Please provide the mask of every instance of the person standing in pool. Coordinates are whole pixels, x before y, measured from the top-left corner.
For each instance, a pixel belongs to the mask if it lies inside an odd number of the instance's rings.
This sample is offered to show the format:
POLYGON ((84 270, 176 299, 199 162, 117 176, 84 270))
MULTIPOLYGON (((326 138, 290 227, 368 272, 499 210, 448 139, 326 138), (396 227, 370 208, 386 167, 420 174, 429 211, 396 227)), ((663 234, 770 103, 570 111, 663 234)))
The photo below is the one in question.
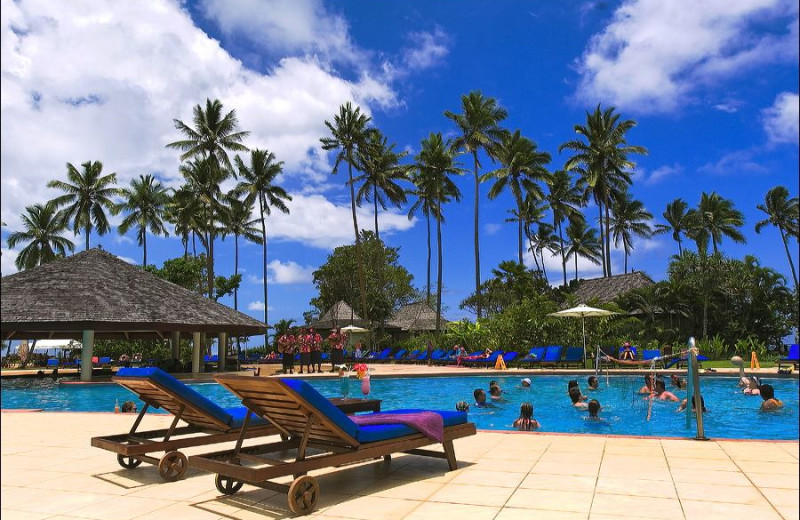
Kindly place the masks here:
POLYGON ((494 407, 494 405, 490 403, 487 403, 486 399, 486 394, 484 390, 480 388, 474 390, 473 394, 475 401, 475 407, 494 407))
POLYGON ((580 390, 577 386, 574 386, 569 389, 569 396, 572 402, 572 406, 576 408, 580 408, 584 409, 587 408, 587 404, 583 401, 582 397, 580 390))
POLYGON ((602 408, 598 400, 594 399, 589 401, 587 406, 590 419, 599 419, 599 412, 602 408))
POLYGON ((687 384, 686 380, 681 378, 676 374, 672 374, 670 377, 671 383, 673 386, 679 389, 685 389, 687 388, 687 384))
POLYGON ((783 407, 783 403, 779 399, 775 398, 774 393, 774 388, 768 384, 764 384, 759 387, 761 397, 763 401, 760 407, 761 410, 772 410, 779 409, 783 407))
POLYGON ((541 428, 539 422, 533 418, 533 405, 529 402, 524 402, 520 408, 520 415, 511 426, 521 431, 528 431, 541 428))
POLYGON ((647 395, 652 394, 653 390, 653 374, 646 374, 644 377, 645 385, 639 389, 638 394, 647 395))
POLYGON ((679 401, 678 397, 666 390, 665 383, 663 380, 660 379, 655 382, 653 393, 650 396, 651 399, 666 400, 677 402, 679 401))
POLYGON ((599 382, 597 377, 595 376, 589 376, 588 380, 587 381, 588 389, 591 390, 597 390, 599 387, 599 382))

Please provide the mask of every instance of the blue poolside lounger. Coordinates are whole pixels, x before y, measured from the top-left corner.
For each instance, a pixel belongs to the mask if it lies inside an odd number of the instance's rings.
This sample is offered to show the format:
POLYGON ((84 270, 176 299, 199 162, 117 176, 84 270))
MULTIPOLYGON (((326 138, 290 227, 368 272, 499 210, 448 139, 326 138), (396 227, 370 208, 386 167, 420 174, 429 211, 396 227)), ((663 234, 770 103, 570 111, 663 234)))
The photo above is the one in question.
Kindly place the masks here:
POLYGON ((781 366, 785 364, 793 365, 794 368, 797 368, 800 363, 800 346, 797 344, 792 344, 786 357, 782 359, 778 360, 778 369, 781 369, 781 366))
MULTIPOLYGON (((191 467, 217 473, 215 483, 219 491, 227 495, 235 494, 245 484, 287 493, 289 510, 296 514, 308 514, 314 510, 320 494, 319 484, 309 472, 382 457, 389 462, 392 453, 403 452, 446 459, 450 470, 458 469, 452 440, 476 434, 475 424, 468 422, 466 413, 449 411, 399 410, 362 415, 352 419, 340 411, 306 382, 298 379, 256 378, 238 375, 220 375, 214 379, 243 400, 253 414, 269 420, 282 432, 286 440, 247 448, 240 448, 240 442, 235 449, 189 457, 191 467), (419 448, 440 442, 444 451, 423 450, 419 448), (279 477, 294 476, 292 483, 275 482, 279 477), (307 447, 313 447, 314 453, 307 453, 307 447)), ((249 427, 245 423, 242 435, 249 427)))
POLYGON ((580 367, 583 362, 583 347, 568 347, 564 358, 561 362, 566 368, 572 365, 576 365, 576 368, 580 367))

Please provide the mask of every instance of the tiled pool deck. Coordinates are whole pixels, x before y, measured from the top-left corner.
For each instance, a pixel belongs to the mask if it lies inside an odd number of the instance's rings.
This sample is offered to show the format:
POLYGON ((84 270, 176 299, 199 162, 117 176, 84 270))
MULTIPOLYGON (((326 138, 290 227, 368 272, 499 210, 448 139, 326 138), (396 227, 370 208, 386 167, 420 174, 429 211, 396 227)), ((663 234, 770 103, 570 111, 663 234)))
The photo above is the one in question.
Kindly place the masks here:
MULTIPOLYGON (((480 431, 476 436, 455 441, 459 470, 447 473, 445 461, 409 455, 396 455, 389 464, 379 461, 312 473, 320 481, 321 501, 310 518, 343 518, 369 520, 421 519, 444 520, 451 518, 483 520, 588 519, 594 520, 631 519, 763 520, 800 518, 800 481, 799 442, 712 441, 495 432, 480 431)), ((174 483, 162 482, 154 465, 144 464, 135 470, 121 469, 112 453, 89 446, 91 436, 127 432, 133 421, 134 415, 106 413, 2 413, 0 516, 3 520, 130 519, 272 519, 292 517, 283 494, 248 486, 229 498, 216 491, 212 475, 190 469, 185 479, 174 483)), ((142 427, 167 428, 171 418, 164 416, 147 416, 142 427)), ((224 445, 183 450, 188 454, 221 449, 224 445)))

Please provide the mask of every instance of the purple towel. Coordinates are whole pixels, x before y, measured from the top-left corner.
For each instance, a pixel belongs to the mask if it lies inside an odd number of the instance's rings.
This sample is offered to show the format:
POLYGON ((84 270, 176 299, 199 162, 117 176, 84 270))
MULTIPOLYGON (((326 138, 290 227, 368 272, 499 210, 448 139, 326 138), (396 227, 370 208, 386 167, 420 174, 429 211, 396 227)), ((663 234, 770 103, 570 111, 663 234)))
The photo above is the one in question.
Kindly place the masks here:
POLYGON ((437 413, 428 411, 422 411, 413 413, 375 413, 363 415, 355 415, 350 417, 357 425, 403 424, 419 431, 431 439, 441 443, 443 440, 443 431, 444 425, 442 416, 437 413))

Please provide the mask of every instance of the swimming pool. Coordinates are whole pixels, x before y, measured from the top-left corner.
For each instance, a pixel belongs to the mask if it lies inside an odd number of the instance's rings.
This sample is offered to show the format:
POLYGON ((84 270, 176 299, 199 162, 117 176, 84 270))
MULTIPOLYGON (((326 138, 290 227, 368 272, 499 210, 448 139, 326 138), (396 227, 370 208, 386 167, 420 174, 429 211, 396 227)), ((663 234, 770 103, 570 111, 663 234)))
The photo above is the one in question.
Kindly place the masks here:
MULTIPOLYGON (((481 430, 513 430, 511 425, 519 414, 520 403, 528 401, 534 405, 534 416, 542 425, 541 432, 552 432, 681 437, 693 437, 695 433, 694 417, 687 423, 686 414, 676 412, 678 403, 659 401, 653 402, 651 419, 647 420, 648 402, 635 392, 644 384, 641 376, 621 376, 601 377, 600 389, 587 391, 586 376, 534 376, 532 388, 520 388, 521 375, 503 377, 476 376, 409 378, 373 378, 371 398, 383 399, 382 409, 415 407, 452 410, 460 399, 470 403, 469 417, 481 430), (584 394, 602 403, 601 422, 587 420, 587 412, 572 408, 566 392, 568 379, 578 379, 584 394), (491 379, 497 380, 504 391, 505 402, 498 402, 494 408, 475 408, 472 392, 479 387, 487 390, 491 379)), ((761 397, 742 395, 737 386, 737 378, 705 377, 702 381, 702 392, 709 412, 704 416, 705 436, 717 438, 796 440, 800 438, 798 415, 798 379, 763 379, 774 387, 776 396, 786 404, 781 411, 759 412, 761 397)), ((2 408, 40 408, 47 411, 113 411, 115 401, 135 400, 139 409, 143 406, 130 391, 114 383, 89 385, 65 384, 47 378, 2 380, 2 408)), ((224 407, 241 405, 236 397, 215 383, 196 383, 189 386, 224 407)), ((337 379, 309 379, 308 382, 329 398, 341 396, 337 379)), ((360 396, 358 380, 351 380, 351 396, 360 396)), ((671 388, 667 388, 682 399, 687 391, 671 388)))

